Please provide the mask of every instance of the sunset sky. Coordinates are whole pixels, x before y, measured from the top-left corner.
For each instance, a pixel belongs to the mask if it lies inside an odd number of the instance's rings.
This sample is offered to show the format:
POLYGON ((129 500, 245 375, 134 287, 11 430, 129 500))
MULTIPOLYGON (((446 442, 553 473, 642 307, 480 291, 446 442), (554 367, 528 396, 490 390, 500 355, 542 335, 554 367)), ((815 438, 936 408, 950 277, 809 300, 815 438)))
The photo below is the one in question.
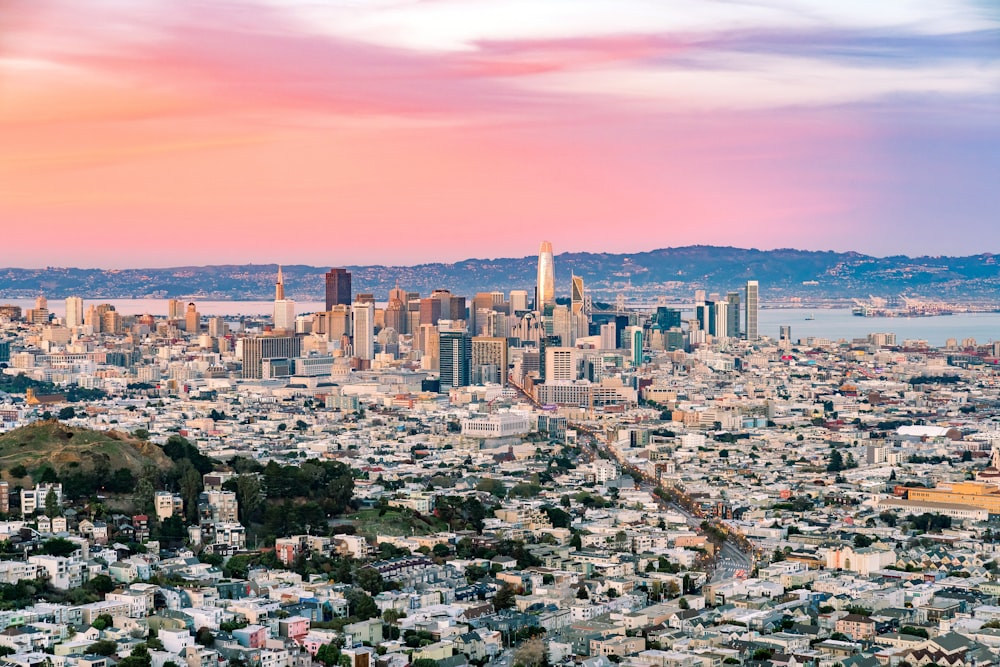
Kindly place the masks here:
POLYGON ((0 266, 134 267, 232 263, 399 264, 533 254, 543 238, 557 251, 633 251, 692 244, 855 250, 878 255, 1000 252, 1000 4, 993 0, 386 0, 0 0, 0 266))

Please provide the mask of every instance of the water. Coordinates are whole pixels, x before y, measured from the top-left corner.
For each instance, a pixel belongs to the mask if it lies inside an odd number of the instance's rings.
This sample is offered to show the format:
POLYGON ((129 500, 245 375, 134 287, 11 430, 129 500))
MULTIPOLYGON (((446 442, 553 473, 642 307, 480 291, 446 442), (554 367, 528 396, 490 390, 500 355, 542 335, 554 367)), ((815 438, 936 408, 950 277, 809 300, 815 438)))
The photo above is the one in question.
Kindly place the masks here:
MULTIPOLYGON (((793 341, 814 336, 833 340, 863 338, 869 333, 882 332, 895 333, 898 342, 908 339, 926 340, 932 346, 941 347, 949 337, 961 342, 965 338, 974 338, 980 344, 1000 339, 1000 313, 960 313, 948 316, 909 318, 867 318, 854 316, 848 308, 820 309, 765 309, 759 312, 759 333, 777 339, 780 326, 789 324, 793 341)), ((205 317, 221 316, 226 317, 269 315, 273 314, 273 301, 196 301, 198 311, 205 317)), ((111 303, 121 313, 127 315, 151 314, 165 318, 167 311, 167 299, 106 299, 108 300, 85 300, 84 309, 95 303, 111 303)), ((305 301, 296 303, 297 314, 323 311, 325 303, 317 301, 305 301)), ((65 313, 65 301, 59 298, 49 302, 50 311, 61 318, 65 313)), ((12 303, 26 309, 34 307, 34 299, 15 299, 1 303, 12 303)), ((694 313, 686 313, 684 317, 691 317, 694 313)))
POLYGON ((895 334, 898 344, 907 339, 926 340, 931 346, 942 347, 948 338, 954 338, 960 343, 965 338, 973 338, 981 344, 1000 339, 1000 313, 959 313, 947 316, 905 318, 869 318, 854 316, 850 309, 761 309, 758 320, 760 334, 777 339, 780 325, 791 326, 791 337, 793 341, 813 337, 821 337, 833 340, 863 338, 870 333, 883 332, 895 334))

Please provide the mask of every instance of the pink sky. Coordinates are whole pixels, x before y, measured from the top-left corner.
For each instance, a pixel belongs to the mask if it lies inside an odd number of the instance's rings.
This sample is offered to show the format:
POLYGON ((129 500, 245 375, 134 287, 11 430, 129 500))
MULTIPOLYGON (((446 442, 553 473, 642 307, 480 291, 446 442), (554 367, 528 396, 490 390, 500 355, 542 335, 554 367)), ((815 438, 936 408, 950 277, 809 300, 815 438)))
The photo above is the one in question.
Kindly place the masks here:
POLYGON ((669 12, 638 0, 522 2, 518 0, 374 0, 367 2, 123 0, 0 0, 4 31, 0 37, 0 266, 161 266, 196 263, 273 262, 318 264, 404 263, 532 254, 542 238, 552 239, 556 250, 631 251, 691 244, 854 250, 876 254, 968 254, 1000 248, 983 246, 998 204, 1000 51, 997 46, 998 16, 966 3, 910 0, 871 10, 864 2, 732 3, 684 0, 669 12), (959 233, 941 239, 942 224, 959 233))

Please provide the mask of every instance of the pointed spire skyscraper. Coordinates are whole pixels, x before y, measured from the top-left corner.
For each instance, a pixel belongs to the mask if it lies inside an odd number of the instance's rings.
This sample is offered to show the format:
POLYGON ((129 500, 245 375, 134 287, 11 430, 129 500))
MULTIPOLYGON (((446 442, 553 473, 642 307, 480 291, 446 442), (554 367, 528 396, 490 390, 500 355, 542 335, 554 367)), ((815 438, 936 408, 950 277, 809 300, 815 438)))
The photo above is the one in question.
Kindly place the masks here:
POLYGON ((275 300, 280 301, 285 299, 285 295, 283 281, 283 277, 282 268, 280 264, 278 268, 277 278, 275 288, 275 300))

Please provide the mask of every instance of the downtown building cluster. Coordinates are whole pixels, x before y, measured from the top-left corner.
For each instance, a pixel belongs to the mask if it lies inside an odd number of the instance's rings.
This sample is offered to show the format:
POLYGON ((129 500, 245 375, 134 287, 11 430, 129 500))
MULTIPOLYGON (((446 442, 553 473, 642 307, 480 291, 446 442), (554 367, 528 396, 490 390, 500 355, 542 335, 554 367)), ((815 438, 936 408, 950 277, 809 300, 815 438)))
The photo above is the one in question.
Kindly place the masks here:
POLYGON ((752 281, 728 293, 697 293, 686 308, 592 303, 580 278, 572 275, 565 298, 558 291, 550 245, 542 244, 535 288, 461 296, 442 289, 425 296, 396 288, 387 297, 353 293, 349 271, 329 272, 324 312, 298 314, 279 270, 272 314, 262 317, 202 317, 195 302, 170 301, 165 315, 123 316, 110 305, 67 300, 65 319, 54 318, 42 299, 29 312, 2 311, 1 458, 38 433, 146 441, 168 453, 188 472, 178 478, 137 469, 134 482, 81 492, 72 466, 4 466, 0 492, 5 559, 0 564, 2 645, 7 665, 107 667, 113 659, 133 667, 301 666, 344 662, 353 666, 557 664, 716 667, 722 664, 827 667, 988 666, 998 661, 1000 609, 994 534, 1000 527, 1000 384, 997 345, 952 339, 942 350, 881 331, 856 340, 768 338, 757 331, 758 285, 752 281))

